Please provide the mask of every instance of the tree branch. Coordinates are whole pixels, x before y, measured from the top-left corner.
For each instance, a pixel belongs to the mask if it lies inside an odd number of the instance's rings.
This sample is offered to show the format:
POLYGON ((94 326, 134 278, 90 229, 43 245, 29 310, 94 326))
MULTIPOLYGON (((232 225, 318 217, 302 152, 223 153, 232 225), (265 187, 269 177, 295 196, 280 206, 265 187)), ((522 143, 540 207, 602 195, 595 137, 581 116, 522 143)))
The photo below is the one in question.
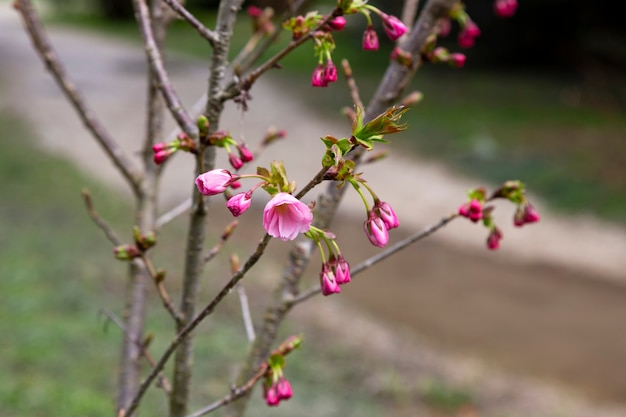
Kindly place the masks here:
POLYGON ((213 312, 215 308, 222 300, 257 262, 263 254, 266 247, 270 240, 270 236, 266 234, 259 243, 256 250, 248 259, 242 268, 232 276, 230 280, 206 307, 177 334, 158 361, 155 366, 142 383, 138 390, 136 395, 131 402, 125 413, 120 414, 120 417, 128 416, 135 412, 147 390, 158 374, 164 367, 171 356, 181 344, 202 321, 213 312))
MULTIPOLYGON (((458 217, 458 213, 453 213, 441 219, 438 223, 429 226, 402 240, 373 256, 360 263, 353 268, 350 268, 350 274, 352 278, 370 267, 382 261, 410 245, 419 241, 431 235, 440 229, 444 227, 453 220, 458 217)), ((320 285, 316 285, 299 294, 292 300, 287 303, 290 308, 312 297, 321 293, 320 285)))
POLYGON ((83 123, 127 181, 136 195, 140 194, 140 186, 143 175, 101 123, 86 102, 75 84, 69 77, 64 67, 59 60, 58 56, 51 45, 37 13, 30 0, 15 0, 14 6, 21 16, 34 47, 40 57, 60 88, 72 105, 83 123))
POLYGON ((217 34, 206 27, 177 0, 162 0, 181 17, 189 23, 198 33, 202 37, 207 40, 212 47, 216 47, 215 46, 219 39, 217 34))
MULTIPOLYGON (((301 238, 296 240, 290 255, 290 264, 285 270, 273 298, 264 315, 264 323, 256 338, 237 380, 239 382, 248 380, 252 372, 265 357, 277 335, 279 327, 289 310, 289 302, 297 296, 300 279, 316 246, 312 241, 301 238)), ((408 39, 399 46, 413 55, 413 65, 409 68, 394 61, 390 63, 383 78, 365 111, 364 123, 368 122, 388 108, 402 93, 420 64, 420 53, 428 36, 434 31, 437 20, 445 15, 459 0, 429 0, 408 39)), ((331 182, 324 193, 319 196, 316 206, 315 225, 323 229, 327 228, 335 214, 346 187, 339 189, 331 182)), ((242 415, 249 398, 249 393, 235 403, 228 405, 225 415, 229 417, 242 415)), ((362 155, 362 148, 357 148, 351 154, 351 158, 358 164, 362 155)))
POLYGON ((150 12, 145 0, 133 0, 135 11, 135 16, 141 32, 147 57, 150 67, 157 77, 158 83, 158 87, 162 94, 172 115, 182 130, 188 135, 193 138, 197 137, 197 128, 195 123, 188 114, 174 89, 167 73, 164 67, 163 60, 161 53, 155 39, 151 24, 150 12))

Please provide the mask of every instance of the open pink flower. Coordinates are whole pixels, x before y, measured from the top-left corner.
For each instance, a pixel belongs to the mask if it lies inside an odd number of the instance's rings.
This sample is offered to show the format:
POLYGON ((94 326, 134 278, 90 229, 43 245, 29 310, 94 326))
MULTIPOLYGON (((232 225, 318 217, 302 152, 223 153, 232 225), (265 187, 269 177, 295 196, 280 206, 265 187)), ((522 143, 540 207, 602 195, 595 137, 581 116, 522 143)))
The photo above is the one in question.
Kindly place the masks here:
POLYGON ((269 201, 265 207, 263 217, 263 225, 268 234, 284 241, 295 239, 299 233, 303 233, 309 230, 313 219, 313 215, 309 207, 288 193, 281 192, 277 194, 269 201))
POLYGON ((222 169, 214 169, 198 176, 195 181, 197 187, 201 194, 207 196, 219 194, 225 191, 228 186, 240 177, 234 177, 229 171, 222 169))

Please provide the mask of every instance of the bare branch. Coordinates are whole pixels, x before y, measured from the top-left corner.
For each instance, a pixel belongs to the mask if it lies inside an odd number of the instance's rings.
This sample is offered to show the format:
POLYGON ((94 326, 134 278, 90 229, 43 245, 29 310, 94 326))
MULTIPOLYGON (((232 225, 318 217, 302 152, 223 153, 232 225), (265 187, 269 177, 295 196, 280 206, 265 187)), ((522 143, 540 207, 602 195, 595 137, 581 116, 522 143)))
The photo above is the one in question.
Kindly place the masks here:
MULTIPOLYGON (((124 333, 125 337, 130 339, 130 336, 123 323, 120 318, 119 318, 111 312, 105 309, 100 309, 99 312, 105 316, 109 321, 113 323, 124 333)), ((150 353, 147 348, 147 343, 143 342, 139 340, 133 340, 133 341, 141 351, 141 353, 145 358, 151 367, 154 367, 155 361, 153 357, 150 353)), ((159 373, 157 382, 157 386, 160 386, 168 394, 171 390, 171 386, 169 382, 165 376, 161 373, 159 373)))
POLYGON ((185 213, 191 209, 192 205, 192 199, 188 198, 176 206, 160 216, 156 222, 156 228, 159 229, 177 217, 185 213))
POLYGON ((212 47, 215 47, 215 45, 218 41, 218 34, 206 27, 177 0, 163 0, 167 5, 191 25, 203 38, 207 40, 212 47))
POLYGON ((48 70, 53 76, 57 84, 75 109, 83 123, 127 181, 137 196, 140 192, 141 184, 143 174, 141 172, 100 122, 93 111, 87 104, 75 83, 69 77, 65 69, 51 45, 37 13, 30 0, 16 0, 14 4, 15 9, 20 13, 27 31, 36 50, 48 70))
POLYGON ((145 0, 133 0, 135 10, 135 14, 143 39, 148 62, 158 79, 158 86, 163 96, 172 115, 182 130, 188 135, 193 138, 197 137, 197 128, 195 123, 188 114, 173 87, 166 70, 165 70, 161 53, 155 41, 154 34, 151 25, 151 20, 149 10, 145 0))
POLYGON ((343 59, 341 63, 343 71, 347 81, 350 91, 352 100, 354 105, 359 108, 363 109, 363 104, 361 100, 358 88, 354 79, 351 67, 347 59, 343 59))
POLYGON ((177 334, 158 361, 155 366, 142 383, 139 388, 137 393, 126 410, 119 417, 131 416, 136 410, 140 402, 147 390, 158 374, 164 367, 173 353, 175 352, 178 347, 199 324, 208 316, 213 312, 215 308, 222 300, 257 262, 263 254, 266 247, 271 237, 267 233, 259 243, 256 250, 248 259, 244 265, 230 280, 207 306, 177 334))
MULTIPOLYGON (((408 28, 412 27, 416 17, 419 4, 419 0, 405 0, 401 16, 402 21, 408 28)), ((406 37, 408 34, 403 35, 406 37)))
POLYGON ((166 289, 163 283, 165 276, 156 271, 150 259, 145 252, 142 251, 141 258, 157 289, 158 293, 163 305, 178 325, 182 325, 184 318, 172 302, 166 289))
POLYGON ((251 344, 256 338, 252 317, 251 316, 249 304, 246 292, 244 286, 240 283, 236 284, 236 288, 239 298, 242 312, 242 316, 244 323, 248 340, 251 344))
POLYGON ((224 245, 227 241, 232 235, 235 229, 238 225, 238 221, 234 220, 225 228, 218 242, 209 252, 204 258, 204 263, 208 263, 217 256, 224 245))
MULTIPOLYGON (((459 215, 456 212, 443 218, 437 223, 427 227, 404 239, 360 263, 356 266, 350 269, 350 275, 353 277, 374 265, 414 243, 415 243, 429 236, 445 226, 459 215)), ((320 285, 316 285, 301 293, 287 304, 291 307, 309 299, 310 298, 321 293, 320 285)))
POLYGON ((121 245, 121 241, 107 222, 102 219, 96 211, 89 191, 86 188, 82 190, 83 199, 88 213, 90 217, 98 227, 102 230, 109 241, 115 246, 121 245))

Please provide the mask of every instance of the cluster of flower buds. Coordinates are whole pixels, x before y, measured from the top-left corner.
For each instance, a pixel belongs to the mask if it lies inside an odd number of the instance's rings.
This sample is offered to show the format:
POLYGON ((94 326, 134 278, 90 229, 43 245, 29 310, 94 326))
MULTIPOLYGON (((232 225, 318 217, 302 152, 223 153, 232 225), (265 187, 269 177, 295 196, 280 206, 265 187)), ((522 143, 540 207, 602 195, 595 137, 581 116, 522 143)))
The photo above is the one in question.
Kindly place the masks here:
POLYGON ((382 22, 383 29, 390 40, 395 41, 404 35, 408 30, 406 26, 400 19, 395 16, 386 14, 379 9, 368 4, 366 0, 356 0, 354 1, 342 1, 338 6, 343 14, 349 14, 360 13, 364 15, 367 20, 367 27, 363 34, 362 43, 363 50, 373 51, 379 49, 379 42, 377 33, 374 29, 371 17, 371 12, 379 16, 382 22))
POLYGON ((449 17, 457 21, 461 29, 458 36, 458 43, 461 48, 471 48, 475 43, 475 39, 480 36, 480 30, 476 24, 465 11, 462 3, 458 3, 450 12, 449 17))
POLYGON ((517 9, 518 5, 517 0, 494 0, 494 10, 497 16, 505 18, 509 18, 513 16, 517 9))
POLYGON ((389 242, 389 230, 399 227, 399 220, 391 206, 387 203, 381 201, 373 195, 375 199, 374 206, 371 210, 367 209, 367 218, 364 224, 364 228, 366 235, 371 243, 375 246, 383 248, 389 242))
POLYGON ((291 398, 293 394, 292 388, 290 382, 284 377, 284 370, 286 363, 285 356, 300 345, 303 340, 299 337, 291 337, 281 344, 271 355, 267 363, 267 370, 265 374, 265 379, 263 383, 263 396, 267 405, 273 407, 278 406, 280 402, 291 398))
POLYGON ((467 218, 475 223, 482 221, 483 225, 488 228, 489 232, 487 239, 487 245, 488 249, 493 250, 498 249, 503 236, 502 231, 496 226, 492 214, 494 210, 494 206, 485 206, 486 202, 496 199, 505 199, 513 203, 517 206, 513 221, 514 226, 520 227, 526 224, 534 223, 540 221, 540 215, 536 210, 528 201, 525 195, 525 187, 520 181, 507 181, 488 198, 486 198, 486 191, 482 188, 468 191, 469 202, 462 204, 457 211, 459 215, 467 218))
POLYGON ((265 207, 263 215, 263 225, 269 235, 284 241, 295 239, 299 234, 307 232, 311 225, 313 218, 311 209, 291 194, 295 188, 295 184, 288 182, 282 162, 274 162, 271 167, 271 171, 264 168, 258 168, 257 174, 239 175, 234 174, 224 169, 215 169, 202 174, 196 178, 195 183, 200 193, 206 196, 221 194, 244 178, 257 178, 261 180, 248 191, 236 194, 228 199, 226 205, 234 216, 239 216, 249 209, 251 205, 253 192, 259 188, 265 189, 272 197, 265 207))
POLYGON ((452 66, 457 68, 461 68, 465 65, 466 57, 463 53, 450 53, 446 47, 436 47, 437 36, 432 33, 427 39, 422 52, 422 58, 426 61, 433 63, 447 63, 452 66))
POLYGON ((336 241, 335 235, 330 232, 312 226, 305 236, 313 240, 318 246, 322 260, 322 268, 319 277, 322 294, 325 296, 341 292, 340 286, 351 281, 350 266, 342 254, 336 241), (324 243, 329 254, 327 260, 322 242, 324 243))
POLYGON ((169 159, 169 157, 179 150, 192 153, 197 153, 197 148, 195 143, 189 136, 184 133, 179 133, 173 141, 169 142, 162 142, 156 143, 152 146, 153 156, 154 163, 158 165, 162 164, 169 159))
POLYGON ((245 163, 253 161, 254 157, 251 151, 243 144, 237 143, 232 137, 228 131, 218 130, 209 135, 206 140, 210 145, 223 148, 228 152, 229 158, 229 162, 234 169, 237 170, 241 169, 245 163), (236 152, 232 150, 233 146, 236 150, 236 152))
POLYGON ((335 44, 332 36, 329 32, 319 31, 313 36, 315 53, 318 58, 318 63, 312 74, 311 81, 311 85, 315 87, 327 87, 329 83, 336 82, 338 76, 337 69, 332 59, 332 53, 335 48, 335 44))

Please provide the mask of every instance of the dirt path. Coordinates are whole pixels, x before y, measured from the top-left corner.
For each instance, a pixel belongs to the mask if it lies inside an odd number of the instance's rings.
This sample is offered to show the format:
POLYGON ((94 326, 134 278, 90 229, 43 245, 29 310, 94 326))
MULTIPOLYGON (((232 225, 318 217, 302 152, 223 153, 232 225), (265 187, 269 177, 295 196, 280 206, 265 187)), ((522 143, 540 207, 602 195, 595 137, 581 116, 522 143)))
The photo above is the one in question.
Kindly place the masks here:
MULTIPOLYGON (((376 268, 360 284, 347 287, 345 296, 371 311, 444 345, 491 360, 504 368, 558 380, 599 399, 626 403, 626 373, 621 365, 626 363, 626 242, 625 228, 588 218, 556 216, 537 200, 542 216, 542 225, 518 230, 504 229, 503 249, 494 255, 483 250, 484 233, 466 222, 457 222, 433 238, 406 252, 394 261, 376 268)), ((46 149, 63 154, 90 173, 119 189, 125 189, 122 180, 86 133, 30 47, 16 14, 10 10, 9 3, 0 2, 0 76, 6 89, 0 99, 1 107, 10 108, 33 123, 46 149)), ((130 154, 136 152, 142 140, 145 66, 142 49, 81 32, 54 29, 53 40, 68 69, 100 117, 130 154)), ((302 185, 319 167, 319 157, 309 158, 323 151, 318 137, 330 132, 340 136, 348 128, 342 119, 320 119, 282 89, 276 78, 260 82, 252 91, 251 109, 242 121, 234 107, 227 110, 222 125, 254 144, 270 124, 287 130, 290 138, 270 152, 272 159, 285 159, 290 177, 302 185)), ((397 209, 405 233, 420 228, 459 206, 466 189, 480 184, 471 178, 459 177, 437 163, 396 155, 367 169, 366 178, 397 209)), ((190 108, 206 85, 205 63, 171 58, 174 84, 190 108)), ((171 207, 186 197, 192 186, 192 171, 183 155, 170 166, 164 179, 164 208, 171 207)), ((341 239, 350 243, 353 259, 360 259, 372 251, 361 234, 361 221, 348 220, 336 228, 339 236, 356 230, 354 237, 341 239)), ((342 209, 342 215, 362 211, 358 197, 349 195, 342 209)), ((512 213, 503 211, 499 215, 510 219, 512 213)), ((266 164, 270 154, 258 163, 266 164)))

